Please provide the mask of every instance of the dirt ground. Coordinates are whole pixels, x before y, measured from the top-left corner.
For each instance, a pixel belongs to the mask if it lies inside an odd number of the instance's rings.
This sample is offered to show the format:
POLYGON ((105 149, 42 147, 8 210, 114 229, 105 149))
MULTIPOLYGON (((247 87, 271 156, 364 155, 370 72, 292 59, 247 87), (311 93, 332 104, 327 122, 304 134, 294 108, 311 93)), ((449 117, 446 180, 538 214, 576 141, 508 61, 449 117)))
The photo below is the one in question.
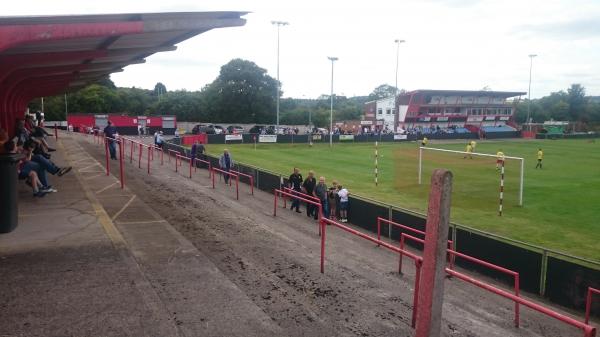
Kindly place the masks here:
MULTIPOLYGON (((213 190, 206 170, 200 168, 191 179, 187 178, 188 170, 186 163, 176 174, 173 162, 169 163, 166 156, 164 167, 157 159, 152 165, 152 174, 147 176, 144 165, 140 169, 126 161, 126 185, 189 240, 279 325, 288 336, 412 336, 411 321, 415 266, 409 259, 405 259, 405 274, 397 274, 397 255, 364 240, 328 226, 325 273, 319 271, 320 243, 316 222, 304 215, 280 207, 277 217, 273 217, 273 195, 256 189, 254 197, 250 195, 248 185, 240 183, 240 201, 235 200, 235 185, 230 187, 217 180, 217 188, 213 190)), ((514 303, 458 280, 446 280, 443 319, 443 336, 540 336, 551 337, 584 335, 579 330, 526 308, 521 307, 521 329, 513 326, 514 303)), ((86 150, 103 163, 104 153, 103 148, 93 144, 90 137, 79 139, 86 150)), ((113 172, 118 172, 118 166, 113 164, 113 172)))

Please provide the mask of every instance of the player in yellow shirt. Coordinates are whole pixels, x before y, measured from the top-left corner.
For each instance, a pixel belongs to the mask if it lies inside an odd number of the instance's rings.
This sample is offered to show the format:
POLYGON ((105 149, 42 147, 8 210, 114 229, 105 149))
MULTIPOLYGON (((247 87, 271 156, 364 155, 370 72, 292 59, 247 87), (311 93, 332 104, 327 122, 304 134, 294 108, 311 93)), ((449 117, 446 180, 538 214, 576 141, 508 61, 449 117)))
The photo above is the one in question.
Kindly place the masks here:
POLYGON ((497 156, 496 169, 499 170, 501 165, 503 164, 505 159, 505 155, 500 148, 496 155, 497 156))
POLYGON ((475 150, 477 144, 475 140, 471 140, 473 141, 470 141, 470 143, 472 147, 472 151, 476 151, 475 150))
POLYGON ((466 153, 467 152, 463 158, 464 159, 468 158, 467 157, 467 155, 470 159, 474 159, 472 157, 473 147, 471 143, 467 143, 466 149, 466 153))
POLYGON ((426 137, 425 136, 422 140, 421 145, 422 147, 426 147, 428 143, 428 138, 426 137))
POLYGON ((539 167, 541 169, 542 169, 543 153, 542 149, 540 148, 539 147, 537 154, 537 163, 535 168, 537 169, 539 167))

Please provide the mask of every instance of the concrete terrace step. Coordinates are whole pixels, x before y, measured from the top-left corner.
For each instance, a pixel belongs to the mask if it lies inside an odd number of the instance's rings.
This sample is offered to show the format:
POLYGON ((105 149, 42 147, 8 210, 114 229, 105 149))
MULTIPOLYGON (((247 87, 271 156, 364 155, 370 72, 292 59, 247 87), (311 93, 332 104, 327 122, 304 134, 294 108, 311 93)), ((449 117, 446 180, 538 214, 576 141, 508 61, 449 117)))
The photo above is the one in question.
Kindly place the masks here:
POLYGON ((280 335, 281 329, 210 261, 161 217, 126 188, 122 189, 113 176, 106 176, 103 166, 90 156, 73 140, 66 136, 57 143, 59 150, 52 159, 59 164, 73 165, 73 172, 63 177, 51 177, 52 183, 59 191, 42 199, 32 198, 31 191, 20 184, 20 225, 13 233, 0 236, 0 270, 3 280, 3 288, 0 292, 0 315, 3 321, 0 325, 0 335, 53 336, 75 335, 84 336, 253 336, 280 335))

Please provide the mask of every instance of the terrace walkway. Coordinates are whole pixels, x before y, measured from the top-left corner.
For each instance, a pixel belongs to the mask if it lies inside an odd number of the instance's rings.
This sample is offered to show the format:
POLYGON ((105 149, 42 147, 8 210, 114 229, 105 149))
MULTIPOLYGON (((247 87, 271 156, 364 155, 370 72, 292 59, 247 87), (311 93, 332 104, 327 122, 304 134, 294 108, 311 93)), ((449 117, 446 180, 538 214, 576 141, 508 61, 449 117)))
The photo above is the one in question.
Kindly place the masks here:
POLYGON ((159 215, 126 188, 122 190, 113 176, 107 176, 101 165, 67 135, 59 140, 53 160, 59 164, 73 166, 72 172, 60 178, 51 176, 51 182, 59 192, 40 199, 31 197, 31 189, 19 183, 19 226, 13 233, 0 235, 0 300, 0 336, 257 336, 280 335, 280 328, 234 284, 216 268, 213 263, 175 230, 159 215))

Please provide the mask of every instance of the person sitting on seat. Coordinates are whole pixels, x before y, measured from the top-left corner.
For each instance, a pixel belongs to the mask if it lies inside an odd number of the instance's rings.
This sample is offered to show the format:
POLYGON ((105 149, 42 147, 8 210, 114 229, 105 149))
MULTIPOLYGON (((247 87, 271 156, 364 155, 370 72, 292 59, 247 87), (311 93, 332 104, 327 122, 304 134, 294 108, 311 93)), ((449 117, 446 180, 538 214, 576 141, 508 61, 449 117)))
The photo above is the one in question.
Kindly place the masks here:
POLYGON ((40 154, 35 154, 35 149, 37 145, 33 141, 29 140, 31 141, 26 142, 23 148, 25 154, 30 156, 31 158, 30 160, 39 164, 44 170, 53 175, 62 176, 70 171, 71 171, 72 167, 68 166, 63 168, 57 166, 50 160, 40 154))
MULTIPOLYGON (((31 161, 27 157, 19 162, 17 169, 18 174, 18 178, 26 181, 26 184, 32 187, 34 197, 44 197, 47 193, 56 191, 51 186, 47 186, 47 181, 45 181, 45 175, 43 175, 44 182, 41 181, 38 173, 40 169, 39 165, 31 161)), ((3 149, 7 153, 19 153, 15 142, 11 140, 4 143, 3 149)), ((43 174, 43 170, 41 173, 43 174)))

